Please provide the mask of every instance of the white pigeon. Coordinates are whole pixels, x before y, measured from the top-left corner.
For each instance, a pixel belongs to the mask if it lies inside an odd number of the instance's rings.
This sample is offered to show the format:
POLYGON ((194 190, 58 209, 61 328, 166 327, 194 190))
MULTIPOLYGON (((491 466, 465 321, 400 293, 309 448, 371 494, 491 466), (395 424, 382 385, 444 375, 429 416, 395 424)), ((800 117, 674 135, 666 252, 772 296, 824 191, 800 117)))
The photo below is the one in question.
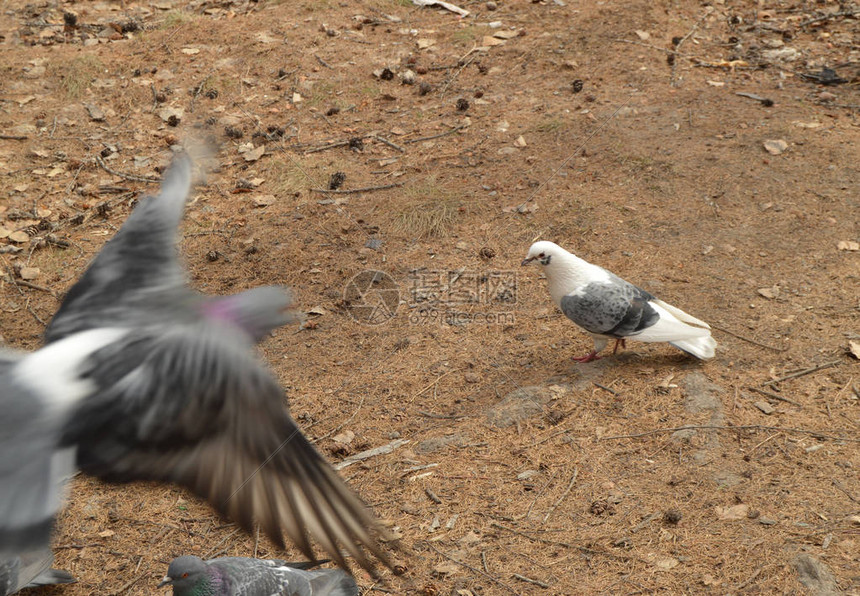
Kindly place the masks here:
POLYGON ((665 342, 700 359, 714 358, 716 344, 706 323, 662 301, 645 291, 598 266, 586 262, 551 242, 539 241, 531 246, 523 266, 536 262, 543 266, 552 298, 566 316, 594 337, 594 349, 585 356, 573 359, 579 362, 588 362, 600 358, 599 354, 606 346, 609 339, 616 339, 614 354, 627 338, 645 342, 665 342))

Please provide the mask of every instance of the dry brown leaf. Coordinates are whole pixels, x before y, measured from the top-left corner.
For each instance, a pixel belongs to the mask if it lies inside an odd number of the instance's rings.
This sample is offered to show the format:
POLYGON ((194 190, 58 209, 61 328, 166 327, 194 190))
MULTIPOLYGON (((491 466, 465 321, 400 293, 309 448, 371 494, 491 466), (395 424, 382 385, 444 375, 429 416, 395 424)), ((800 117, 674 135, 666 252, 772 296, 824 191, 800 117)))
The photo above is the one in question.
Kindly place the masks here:
POLYGON ((849 343, 849 353, 859 360, 860 360, 860 341, 851 340, 849 343))

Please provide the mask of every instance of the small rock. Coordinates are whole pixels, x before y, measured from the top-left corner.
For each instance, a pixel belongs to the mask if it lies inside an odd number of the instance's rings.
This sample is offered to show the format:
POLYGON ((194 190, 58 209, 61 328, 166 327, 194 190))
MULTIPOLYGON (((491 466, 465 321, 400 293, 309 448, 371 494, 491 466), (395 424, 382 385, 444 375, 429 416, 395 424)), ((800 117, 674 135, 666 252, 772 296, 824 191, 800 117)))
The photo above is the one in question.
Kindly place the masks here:
POLYGON ((756 291, 762 296, 769 299, 776 299, 779 295, 779 288, 775 286, 770 288, 761 288, 756 291))
POLYGON ((783 48, 771 49, 763 51, 761 55, 765 60, 773 62, 781 61, 782 62, 791 62, 797 59, 800 54, 798 50, 790 47, 781 47, 783 48))
POLYGON ((760 517, 759 516, 758 521, 761 525, 769 526, 776 525, 778 521, 768 518, 764 517, 760 517))
POLYGON ((258 195, 254 197, 253 202, 254 206, 258 208, 266 207, 275 203, 276 199, 274 195, 269 194, 265 195, 258 195))
POLYGON ((842 593, 838 585, 834 576, 827 566, 810 555, 802 553, 796 557, 792 563, 798 574, 798 579, 809 591, 812 596, 835 596, 842 593))
POLYGON ((94 105, 95 104, 85 103, 84 105, 91 119, 96 122, 101 122, 105 120, 105 112, 100 108, 94 105))
POLYGON ((355 433, 349 430, 346 430, 333 436, 332 439, 334 442, 346 445, 350 444, 355 438, 355 433))
POLYGON ((776 411, 774 407, 769 403, 765 401, 756 401, 753 405, 765 414, 770 415, 776 411))
POLYGON ((776 140, 766 140, 763 145, 767 152, 773 155, 779 155, 783 153, 788 147, 788 143, 781 139, 776 140))
POLYGON ((31 280, 38 278, 41 274, 40 268, 35 267, 22 267, 19 272, 19 275, 21 279, 26 281, 31 280))
POLYGON ((465 382, 473 384, 480 382, 481 378, 478 374, 472 372, 468 372, 464 374, 464 378, 465 382))
POLYGON ((364 247, 374 250, 379 250, 383 243, 382 239, 373 237, 375 238, 369 238, 365 243, 364 247))
POLYGON ((837 244, 837 249, 841 251, 860 251, 860 243, 853 241, 839 241, 837 244))
POLYGON ((517 475, 517 480, 524 481, 529 479, 540 474, 539 470, 532 469, 526 470, 517 475))
POLYGON ((8 237, 12 242, 21 243, 28 242, 30 238, 28 234, 22 230, 11 232, 8 237))
POLYGON ((467 242, 463 241, 458 241, 455 246, 458 250, 468 250, 469 246, 467 242))
POLYGON ((523 136, 521 134, 513 143, 515 147, 517 147, 522 148, 527 146, 527 144, 523 136))
POLYGON ((498 7, 496 2, 495 2, 491 0, 487 2, 486 3, 486 9, 489 11, 495 11, 498 7))
POLYGON ((646 31, 640 30, 635 30, 635 34, 639 37, 640 40, 645 41, 649 40, 650 38, 650 33, 646 31))
POLYGON ((723 507, 717 506, 715 509, 718 519, 725 521, 735 521, 747 518, 749 511, 749 506, 745 504, 739 504, 731 507, 723 507))

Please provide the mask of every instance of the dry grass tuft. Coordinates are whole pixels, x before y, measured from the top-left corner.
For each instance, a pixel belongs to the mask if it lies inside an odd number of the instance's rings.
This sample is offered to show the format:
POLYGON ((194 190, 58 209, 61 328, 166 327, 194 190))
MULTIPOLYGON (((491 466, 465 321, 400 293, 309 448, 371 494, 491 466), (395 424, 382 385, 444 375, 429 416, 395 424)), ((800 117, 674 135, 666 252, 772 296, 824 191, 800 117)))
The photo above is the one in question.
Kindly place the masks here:
POLYGON ((60 85, 65 95, 69 99, 78 99, 95 79, 97 74, 103 69, 103 64, 96 56, 90 55, 81 55, 61 64, 57 66, 56 71, 62 78, 60 85))
POLYGON ((396 230, 408 236, 422 239, 449 236, 454 224, 460 203, 453 192, 438 185, 434 179, 430 179, 422 184, 406 189, 406 207, 397 217, 395 224, 396 230))

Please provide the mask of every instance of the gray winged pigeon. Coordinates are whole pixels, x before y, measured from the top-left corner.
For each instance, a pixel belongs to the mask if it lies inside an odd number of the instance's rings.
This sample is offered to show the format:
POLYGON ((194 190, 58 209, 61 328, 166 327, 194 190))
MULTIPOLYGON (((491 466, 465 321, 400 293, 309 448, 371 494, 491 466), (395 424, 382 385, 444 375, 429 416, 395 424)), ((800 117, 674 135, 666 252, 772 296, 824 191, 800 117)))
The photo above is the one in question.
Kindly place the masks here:
POLYGON ((594 339, 594 349, 586 355, 574 359, 581 362, 596 360, 610 338, 616 340, 615 350, 628 338, 645 342, 666 342, 702 360, 714 357, 716 344, 706 323, 668 304, 601 267, 588 263, 551 242, 539 241, 532 245, 522 265, 537 262, 542 265, 547 277, 550 293, 554 301, 568 318, 591 334, 594 339))
POLYGON ((236 557, 225 557, 205 561, 195 556, 182 556, 173 560, 169 566, 167 575, 157 587, 173 586, 173 596, 359 596, 359 589, 353 578, 342 570, 334 569, 304 570, 302 565, 283 561, 236 557))

